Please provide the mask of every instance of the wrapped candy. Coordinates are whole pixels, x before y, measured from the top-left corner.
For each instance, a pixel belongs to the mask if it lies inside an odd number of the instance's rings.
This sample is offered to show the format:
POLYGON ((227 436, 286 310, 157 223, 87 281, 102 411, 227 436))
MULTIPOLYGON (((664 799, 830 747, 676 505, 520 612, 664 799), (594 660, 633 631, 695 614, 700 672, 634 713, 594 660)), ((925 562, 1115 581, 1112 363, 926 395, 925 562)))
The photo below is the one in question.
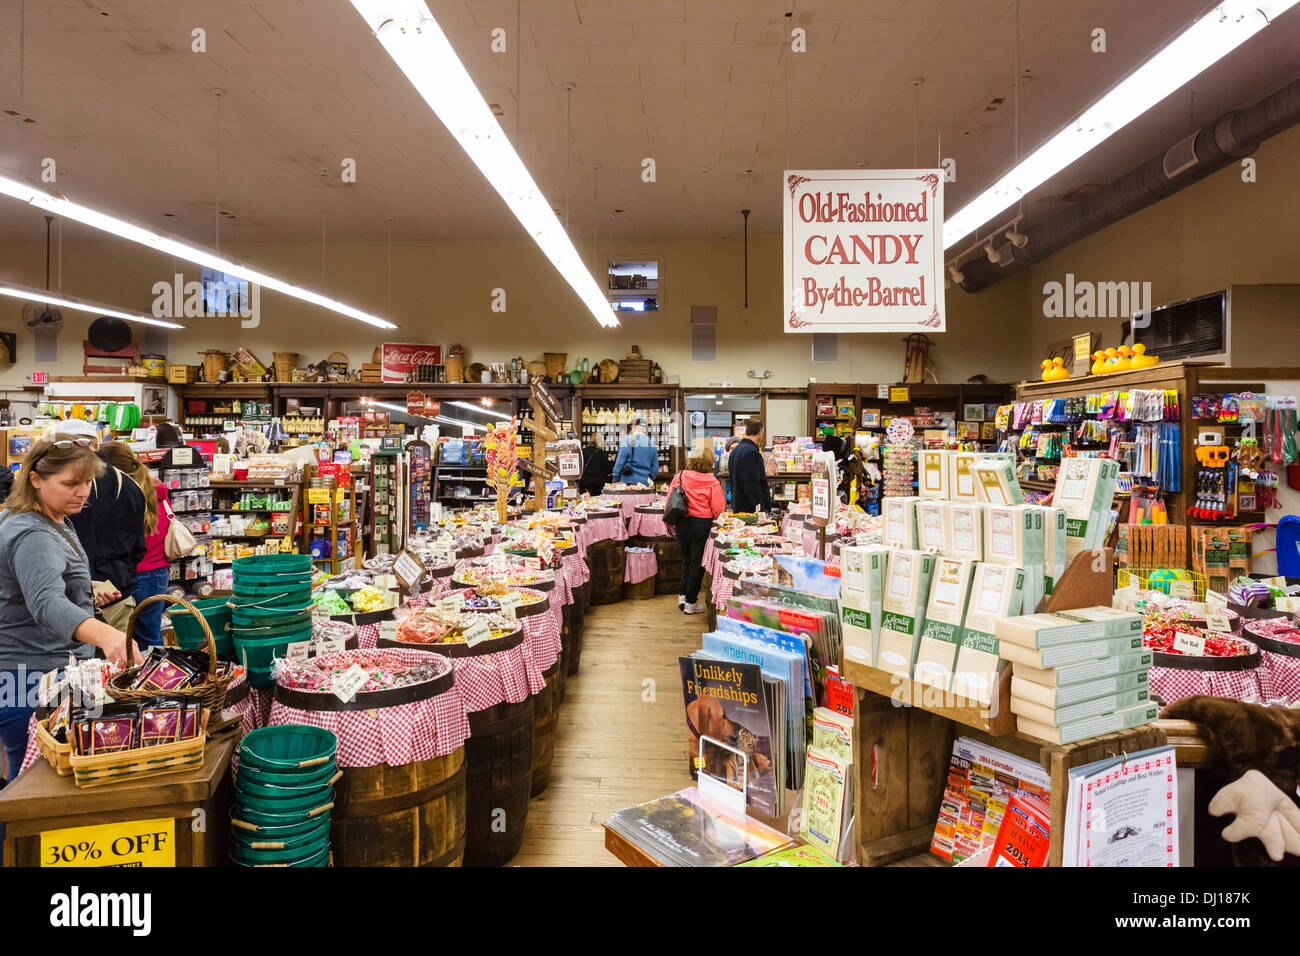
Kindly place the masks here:
POLYGON ((357 613, 363 613, 383 610, 390 606, 389 593, 374 586, 366 586, 356 591, 351 597, 352 607, 357 613))
POLYGON ((353 613, 353 609, 348 603, 337 591, 327 590, 316 595, 315 602, 317 611, 328 616, 341 615, 348 615, 353 613))
POLYGON ((452 666, 449 660, 435 655, 422 655, 418 662, 410 662, 409 656, 396 649, 381 649, 345 651, 302 660, 277 657, 272 664, 273 677, 280 686, 307 693, 330 693, 336 680, 355 665, 367 672, 367 680, 357 693, 366 693, 423 683, 442 677, 452 666))

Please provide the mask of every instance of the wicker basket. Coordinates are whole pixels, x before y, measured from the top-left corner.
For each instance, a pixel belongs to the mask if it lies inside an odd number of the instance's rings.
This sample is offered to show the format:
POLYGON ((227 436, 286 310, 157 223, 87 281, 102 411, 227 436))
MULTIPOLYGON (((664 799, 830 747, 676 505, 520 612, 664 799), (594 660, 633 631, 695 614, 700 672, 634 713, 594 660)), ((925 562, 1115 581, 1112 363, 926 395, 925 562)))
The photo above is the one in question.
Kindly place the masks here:
POLYGON ((144 778, 199 769, 203 766, 206 734, 201 732, 194 738, 174 743, 89 756, 71 755, 70 760, 76 786, 80 788, 92 788, 125 781, 133 782, 144 778))
POLYGON ((48 729, 48 719, 36 722, 36 738, 39 751, 59 776, 68 776, 74 772, 70 761, 71 755, 71 745, 67 742, 61 743, 54 739, 48 729))
POLYGON ((208 711, 208 720, 210 724, 221 719, 226 691, 238 674, 233 672, 221 677, 214 676, 217 665, 216 645, 206 620, 189 601, 167 594, 160 594, 146 599, 135 606, 127 628, 127 634, 132 635, 138 618, 144 608, 156 601, 184 607, 201 626, 206 639, 209 657, 208 679, 199 687, 169 690, 165 692, 154 690, 136 690, 129 688, 139 669, 134 663, 134 640, 129 637, 126 643, 126 668, 106 682, 106 691, 113 699, 124 702, 139 702, 154 698, 164 692, 169 698, 198 699, 208 711))

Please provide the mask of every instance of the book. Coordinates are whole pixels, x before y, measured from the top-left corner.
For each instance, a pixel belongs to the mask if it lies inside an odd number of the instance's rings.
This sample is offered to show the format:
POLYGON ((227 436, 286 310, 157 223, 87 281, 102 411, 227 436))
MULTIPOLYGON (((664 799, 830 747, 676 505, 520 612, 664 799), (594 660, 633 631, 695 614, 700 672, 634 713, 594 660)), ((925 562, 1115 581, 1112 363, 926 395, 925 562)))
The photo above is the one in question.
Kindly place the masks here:
POLYGON ((1100 697, 1149 686, 1149 668, 1138 669, 1078 683, 1061 686, 1041 684, 1022 676, 1020 668, 1014 672, 1011 679, 1011 692, 1014 697, 1050 708, 1057 708, 1100 697))
POLYGON ((736 865, 740 867, 841 867, 840 863, 831 859, 818 849, 810 845, 797 845, 772 852, 755 859, 736 865))
POLYGON ((948 510, 948 527, 949 539, 945 551, 949 556, 984 560, 984 507, 976 502, 950 502, 948 510))
POLYGON ((692 656, 679 658, 688 733, 688 767, 693 777, 698 774, 700 758, 699 737, 708 736, 744 752, 745 766, 728 765, 709 767, 710 775, 737 784, 743 778, 747 781, 746 804, 770 816, 780 816, 784 794, 777 791, 772 746, 773 737, 761 669, 758 664, 732 663, 692 656))
POLYGON ((1178 770, 1174 747, 1163 747, 1110 758, 1070 769, 1067 777, 1066 810, 1062 840, 1062 865, 1088 867, 1178 867, 1180 858, 1178 770))
POLYGON ((975 479, 974 483, 979 500, 995 505, 1018 505, 1024 502, 1023 492, 1016 476, 1016 467, 1014 461, 985 455, 976 460, 971 467, 975 479))
POLYGON ((1022 734, 1052 743, 1064 744, 1141 725, 1156 720, 1159 709, 1155 704, 1147 702, 1108 714, 1096 716, 1055 727, 1022 717, 1017 717, 1017 730, 1022 734))
POLYGON ((920 497, 912 496, 888 497, 883 499, 882 506, 883 527, 882 534, 882 542, 892 548, 916 549, 917 545, 916 511, 915 506, 920 497))
POLYGON ((883 584, 888 550, 878 546, 849 546, 841 549, 841 567, 842 571, 840 605, 843 658, 873 667, 877 665, 879 632, 882 610, 883 584))
POLYGON ((808 749, 804 780, 804 805, 800 820, 800 837, 833 859, 837 859, 844 826, 851 813, 847 805, 852 790, 849 775, 850 764, 827 752, 814 748, 808 749))
POLYGON ((1030 648, 999 640, 999 653, 1005 659, 1018 665, 1026 665, 1033 668, 1046 669, 1119 655, 1141 650, 1143 637, 1139 634, 1132 637, 1121 637, 1066 644, 1044 648, 1030 648))
POLYGON ((718 618, 716 634, 725 635, 734 635, 769 644, 800 657, 803 662, 803 676, 805 696, 811 701, 813 694, 813 686, 811 678, 811 669, 808 659, 807 647, 801 639, 789 633, 729 616, 718 618))
POLYGON ((1019 677, 1038 685, 1054 687, 1063 687, 1150 667, 1153 660, 1153 653, 1148 649, 1137 649, 1098 659, 1093 659, 1067 665, 1060 665, 1044 669, 1025 664, 1017 664, 1013 677, 1019 677))
POLYGON ((1013 691, 1010 710, 1015 714, 1046 725, 1058 727, 1103 714, 1107 714, 1150 701, 1149 687, 1139 687, 1058 707, 1051 707, 1017 697, 1013 691))
POLYGON ((945 500, 950 497, 950 467, 949 458, 950 452, 944 449, 922 449, 919 453, 918 484, 918 496, 924 498, 945 500))
POLYGON ((1050 784, 1046 771, 1036 764, 981 742, 963 737, 954 741, 947 779, 930 851, 948 861, 959 862, 972 856, 994 840, 1011 798, 1019 794, 1047 800, 1050 784))
POLYGON ((916 659, 924 617, 924 610, 935 560, 934 556, 915 550, 895 550, 890 555, 883 598, 878 660, 878 666, 881 670, 911 678, 916 659))
POLYGON ((923 499, 916 502, 916 509, 918 536, 918 549, 942 553, 948 551, 948 502, 944 500, 923 499))
POLYGON ((853 685, 840 676, 837 668, 831 668, 828 674, 828 687, 829 709, 838 714, 852 720, 854 716, 854 702, 855 698, 853 685))
POLYGON ((826 708, 818 708, 814 714, 812 746, 832 754, 845 763, 851 763, 853 759, 852 732, 853 720, 826 708))
POLYGON ((1013 644, 1028 648, 1044 648, 1086 641, 1131 636, 1142 636, 1142 616, 1101 606, 1067 611, 1039 613, 1005 618, 996 623, 996 634, 1003 645, 1013 644))
POLYGON ((977 459, 982 457, 980 453, 972 451, 951 451, 949 455, 950 476, 949 481, 949 496, 951 500, 967 503, 973 503, 980 500, 975 484, 972 466, 977 459))
POLYGON ((614 812, 607 822, 609 827, 652 857, 668 865, 683 866, 730 866, 749 861, 791 844, 789 837, 751 817, 736 815, 702 798, 695 786, 639 805, 614 812))
POLYGON ((1050 810, 1047 804, 1032 796, 1018 793, 1009 800, 988 863, 988 867, 1046 867, 1050 846, 1050 810))

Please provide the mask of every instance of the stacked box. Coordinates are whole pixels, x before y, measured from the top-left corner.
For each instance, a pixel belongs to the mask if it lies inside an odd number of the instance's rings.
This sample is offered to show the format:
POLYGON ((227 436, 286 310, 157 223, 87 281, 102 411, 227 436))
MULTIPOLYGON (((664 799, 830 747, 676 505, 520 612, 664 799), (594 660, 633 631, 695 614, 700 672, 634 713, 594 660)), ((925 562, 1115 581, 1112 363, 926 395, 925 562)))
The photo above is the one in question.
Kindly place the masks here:
POLYGON ((975 566, 951 688, 954 693, 985 705, 990 704, 1005 664, 1000 655, 996 629, 997 620, 1020 613, 1023 598, 1024 574, 1021 569, 998 564, 980 562, 975 566))
POLYGON ((1019 732, 1054 743, 1066 743, 1135 726, 1155 719, 1158 709, 1150 702, 1149 675, 1152 653, 1142 648, 1142 617, 1103 606, 1008 618, 997 623, 1000 654, 1015 664, 1012 680, 1011 711, 1016 714, 1019 732))
POLYGON ((931 499, 921 499, 916 502, 917 539, 917 547, 921 550, 944 552, 948 551, 949 533, 949 502, 931 499))
POLYGON ((974 483, 980 500, 991 504, 1002 505, 1015 505, 1024 503, 1024 496, 1018 480, 1014 461, 985 455, 981 457, 971 466, 975 479, 974 483))
POLYGON ((904 677, 911 677, 918 650, 935 557, 920 551, 908 549, 890 550, 882 600, 882 611, 877 668, 904 677))
POLYGON ((1026 575, 1026 593, 1024 608, 1037 610, 1046 595, 1046 537, 1045 524, 1048 517, 1043 513, 1048 510, 1040 506, 1024 505, 1020 508, 1026 513, 1024 540, 1025 552, 1023 567, 1026 575))
POLYGON ((951 556, 984 560, 984 513, 986 506, 974 502, 954 501, 949 503, 947 511, 948 524, 946 529, 948 538, 946 552, 951 556))
POLYGON ((914 673, 916 681, 948 691, 951 684, 958 650, 961 644, 963 628, 976 561, 969 559, 938 556, 934 567, 914 673))
MULTIPOLYGON (((988 504, 984 509, 984 558, 986 562, 999 563, 1018 568, 1026 569, 1029 540, 1032 536, 1033 520, 1032 514, 1021 506, 988 504)), ((1026 583, 1026 595, 1030 595, 1030 588, 1026 583)))
POLYGON ((884 577, 887 566, 888 549, 877 546, 849 546, 841 549, 841 605, 843 654, 845 659, 873 667, 877 666, 884 577))
POLYGON ((1044 595, 1052 595, 1055 584, 1064 573, 1067 562, 1066 515, 1064 509, 1056 507, 1043 507, 1044 535, 1044 595))
POLYGON ((976 486, 972 467, 977 459, 983 457, 980 452, 968 451, 950 451, 948 460, 950 470, 949 483, 949 499, 972 504, 981 500, 976 486))
POLYGON ((923 449, 919 452, 918 495, 923 498, 946 500, 950 497, 949 451, 944 449, 923 449))

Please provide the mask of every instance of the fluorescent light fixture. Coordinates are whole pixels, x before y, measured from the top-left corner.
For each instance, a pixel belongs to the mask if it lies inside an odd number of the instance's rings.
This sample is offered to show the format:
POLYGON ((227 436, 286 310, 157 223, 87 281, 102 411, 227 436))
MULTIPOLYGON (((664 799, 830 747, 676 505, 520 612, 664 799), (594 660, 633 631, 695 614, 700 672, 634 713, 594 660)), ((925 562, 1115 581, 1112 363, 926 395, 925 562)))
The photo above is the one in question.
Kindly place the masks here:
POLYGON ((982 193, 946 220, 943 231, 944 249, 950 248, 1125 126, 1260 31, 1300 0, 1223 0, 1198 19, 982 193))
POLYGON ((472 431, 477 430, 486 431, 488 426, 483 424, 470 422, 453 418, 446 416, 439 415, 434 420, 440 422, 457 425, 467 430, 472 431))
POLYGON ((484 407, 480 404, 458 401, 449 401, 442 404, 444 404, 458 407, 504 420, 510 420, 513 416, 495 411, 484 407))
POLYGON ((105 316, 171 329, 184 329, 185 326, 161 320, 139 313, 127 312, 73 297, 5 283, 0 285, 0 294, 22 299, 36 301, 55 306, 105 316))
POLYGON ((419 418, 428 421, 433 421, 437 419, 421 415, 412 415, 406 407, 388 403, 381 402, 368 398, 362 398, 362 403, 370 406, 382 408, 414 418, 419 418))
POLYGON ((15 179, 0 176, 0 193, 38 208, 47 213, 73 220, 122 238, 147 246, 160 253, 223 272, 260 286, 380 328, 393 329, 398 327, 391 322, 327 297, 233 262, 207 250, 155 232, 71 201, 63 197, 50 195, 15 179))
POLYGON ((350 0, 385 49, 508 206, 534 241, 602 326, 613 327, 620 325, 603 293, 469 75, 443 31, 432 16, 424 0, 350 0))

